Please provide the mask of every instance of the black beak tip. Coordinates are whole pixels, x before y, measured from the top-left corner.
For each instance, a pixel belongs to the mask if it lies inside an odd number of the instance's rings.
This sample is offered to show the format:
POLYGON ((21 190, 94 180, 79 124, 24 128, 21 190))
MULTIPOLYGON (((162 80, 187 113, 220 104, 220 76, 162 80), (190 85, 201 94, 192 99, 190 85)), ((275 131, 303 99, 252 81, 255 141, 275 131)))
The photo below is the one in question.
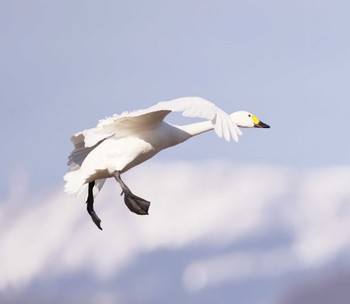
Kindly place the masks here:
POLYGON ((257 128, 270 128, 270 126, 269 125, 262 122, 262 121, 258 121, 260 122, 254 126, 257 128))

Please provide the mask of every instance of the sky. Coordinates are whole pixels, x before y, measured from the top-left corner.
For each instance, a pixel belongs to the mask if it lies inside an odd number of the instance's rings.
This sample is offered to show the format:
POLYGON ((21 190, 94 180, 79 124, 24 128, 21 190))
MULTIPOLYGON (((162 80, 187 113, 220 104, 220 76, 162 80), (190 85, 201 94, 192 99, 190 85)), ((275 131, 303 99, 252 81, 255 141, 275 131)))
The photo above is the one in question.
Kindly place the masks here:
MULTIPOLYGON (((73 301, 83 295, 69 289, 69 281, 80 290, 95 283, 101 284, 96 295, 116 301, 117 295, 109 293, 113 283, 120 284, 121 271, 116 266, 108 278, 99 276, 111 263, 118 264, 111 256, 103 266, 103 252, 78 263, 76 259, 81 259, 79 248, 75 246, 71 258, 62 254, 71 246, 65 235, 71 235, 82 248, 89 248, 101 237, 91 224, 81 200, 76 201, 62 192, 67 157, 72 148, 69 138, 73 133, 95 126, 98 120, 116 113, 149 107, 157 102, 185 96, 202 96, 226 111, 248 110, 270 125, 272 129, 246 130, 238 143, 224 141, 211 132, 194 138, 183 144, 164 151, 138 169, 128 172, 125 177, 136 188, 146 191, 149 197, 155 197, 152 208, 156 208, 156 201, 174 200, 174 195, 183 192, 193 196, 187 205, 196 204, 195 192, 202 189, 196 182, 198 176, 209 174, 208 197, 233 196, 230 186, 224 187, 226 168, 239 169, 233 178, 233 186, 242 201, 251 199, 247 191, 263 189, 262 200, 267 207, 266 220, 276 224, 283 231, 270 239, 259 236, 259 229, 266 229, 258 220, 244 217, 244 226, 254 222, 257 228, 250 234, 252 246, 243 243, 246 233, 235 226, 230 227, 240 235, 240 242, 230 236, 224 249, 203 237, 201 245, 189 245, 191 240, 211 232, 220 240, 214 226, 207 226, 193 207, 182 213, 188 215, 188 220, 178 220, 190 231, 187 242, 165 234, 161 237, 155 231, 160 227, 148 217, 149 234, 143 243, 143 235, 138 234, 128 246, 141 253, 123 269, 131 283, 141 279, 133 267, 142 265, 142 258, 155 266, 157 259, 187 269, 177 278, 171 277, 180 297, 177 303, 186 303, 186 295, 195 293, 197 302, 207 295, 203 290, 212 283, 206 274, 193 285, 190 278, 215 267, 222 256, 233 265, 241 258, 264 264, 275 244, 285 243, 275 253, 299 249, 312 260, 320 260, 320 264, 291 271, 283 269, 283 286, 271 287, 273 280, 258 283, 267 302, 289 292, 298 276, 306 278, 331 272, 336 277, 338 267, 347 265, 347 241, 333 219, 343 214, 344 227, 348 227, 349 194, 343 185, 348 177, 350 144, 347 138, 350 93, 348 83, 350 67, 349 53, 350 5, 347 1, 271 1, 37 1, 0 1, 0 123, 3 143, 1 151, 0 197, 1 239, 2 244, 0 253, 4 262, 11 258, 12 242, 36 238, 39 229, 38 222, 44 221, 47 234, 38 246, 12 276, 8 271, 1 283, 0 290, 10 303, 22 296, 48 297, 42 293, 48 276, 51 291, 62 291, 73 301), (288 202, 297 205, 293 229, 281 222, 279 211, 272 210, 276 200, 291 212, 288 202), (157 171, 160 164, 168 168, 168 180, 163 186, 170 189, 168 195, 154 192, 160 182, 157 171), (310 218, 325 194, 321 191, 333 192, 328 202, 323 202, 319 218, 310 218), (235 188, 234 182, 249 179, 244 173, 247 169, 255 183, 235 188), (46 261, 62 255, 62 272, 46 261), (91 237, 90 243, 77 231, 80 224, 91 237), (315 243, 315 253, 301 250, 309 242, 315 243), (329 259, 328 244, 333 241, 335 257, 329 259), (91 258, 96 265, 91 272, 84 266, 91 258), (181 181, 187 178, 194 188, 190 192, 181 181), (54 209, 63 204, 65 213, 56 214, 54 209), (256 179, 254 170, 261 170, 262 178, 256 179), (317 238, 319 225, 323 227, 322 238, 317 238), (275 192, 280 193, 286 199, 274 199, 275 192), (34 258, 38 252, 43 258, 41 264, 34 258), (184 164, 184 173, 175 165, 179 162, 184 164), (51 232, 61 238, 48 240, 51 232), (308 231, 303 221, 310 224, 308 231), (193 171, 192 179, 186 176, 193 171), (198 220, 197 228, 191 225, 198 220)), ((106 229, 101 245, 113 235, 118 244, 127 239, 129 229, 133 232, 141 224, 123 219, 111 201, 122 202, 117 192, 106 187, 100 198, 106 218, 106 229), (113 229, 119 229, 118 222, 108 228, 108 211, 120 222, 126 234, 113 234, 113 229)), ((229 295, 230 287, 246 301, 256 303, 243 292, 255 279, 248 265, 247 280, 237 280, 229 275, 227 280, 214 279, 212 295, 219 291, 229 295)), ((228 222, 219 220, 228 211, 217 200, 214 205, 208 202, 208 214, 202 215, 209 221, 212 214, 221 224, 218 229, 225 229, 228 222)), ((172 203, 165 203, 168 209, 156 220, 165 222, 172 203)), ((171 122, 191 122, 175 114, 169 117, 171 122)), ((120 303, 140 301, 122 293, 120 303)), ((163 299, 161 293, 149 295, 149 301, 163 299)), ((170 275, 165 271, 155 268, 160 279, 170 275)), ((268 266, 261 266, 261 276, 269 276, 268 266)), ((297 263, 294 250, 290 257, 293 270, 297 263)), ((146 277, 152 270, 144 268, 146 277)), ((120 256, 122 263, 129 259, 120 256)), ((236 211, 233 204, 230 214, 236 211)))

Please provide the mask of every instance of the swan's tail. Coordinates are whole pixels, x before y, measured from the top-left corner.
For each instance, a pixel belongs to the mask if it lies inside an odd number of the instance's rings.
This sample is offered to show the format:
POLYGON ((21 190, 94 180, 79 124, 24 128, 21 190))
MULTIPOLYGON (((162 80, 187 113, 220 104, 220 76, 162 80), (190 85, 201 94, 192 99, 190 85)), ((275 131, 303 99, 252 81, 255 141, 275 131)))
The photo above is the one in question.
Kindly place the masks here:
POLYGON ((64 191, 67 193, 79 195, 86 185, 86 178, 82 177, 81 171, 79 170, 75 170, 77 171, 71 171, 65 174, 64 177, 65 182, 64 191))
MULTIPOLYGON (((72 194, 76 194, 76 198, 77 197, 87 188, 86 177, 81 174, 83 173, 79 170, 75 170, 77 171, 72 171, 65 174, 64 179, 66 182, 64 188, 64 192, 72 194)), ((102 188, 104 184, 106 179, 98 179, 96 180, 95 181, 95 186, 93 192, 95 198, 102 188)))
MULTIPOLYGON (((85 144, 85 136, 83 131, 72 136, 71 139, 74 145, 74 150, 70 153, 68 164, 69 168, 69 172, 65 174, 64 179, 66 182, 64 188, 64 192, 72 194, 76 194, 76 198, 83 192, 87 189, 87 180, 90 176, 86 174, 86 172, 81 170, 82 164, 91 151, 99 145, 104 139, 98 141, 95 145, 86 147, 85 144)), ((93 191, 94 197, 98 194, 104 185, 105 179, 95 179, 95 186, 93 191)), ((86 132, 90 130, 84 131, 86 132)))

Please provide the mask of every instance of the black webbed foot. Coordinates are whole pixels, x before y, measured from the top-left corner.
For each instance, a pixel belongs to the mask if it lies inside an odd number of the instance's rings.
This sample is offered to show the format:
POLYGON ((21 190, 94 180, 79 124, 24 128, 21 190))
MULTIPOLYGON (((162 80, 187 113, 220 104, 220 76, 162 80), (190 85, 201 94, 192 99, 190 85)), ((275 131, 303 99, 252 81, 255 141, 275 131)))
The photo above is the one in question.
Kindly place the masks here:
MULTIPOLYGON (((150 202, 144 199, 133 194, 130 190, 120 178, 120 173, 116 172, 114 175, 116 179, 120 185, 122 189, 121 195, 125 194, 124 195, 124 201, 129 210, 139 215, 147 215, 150 206, 150 202)), ((101 221, 95 212, 93 206, 94 202, 93 189, 95 185, 95 181, 89 183, 87 203, 87 210, 93 221, 98 228, 102 231, 101 225, 101 221)))
POLYGON ((93 192, 93 188, 95 184, 95 182, 94 181, 89 183, 88 197, 86 202, 87 204, 87 210, 91 217, 93 221, 100 230, 102 230, 101 225, 101 221, 95 212, 93 207, 94 201, 93 192))
POLYGON ((130 193, 124 193, 124 201, 129 210, 137 214, 142 215, 148 215, 148 211, 150 204, 150 202, 133 194, 134 193, 128 192, 130 193))
POLYGON ((122 189, 122 191, 121 195, 125 194, 124 195, 124 201, 129 210, 137 214, 142 215, 147 215, 149 210, 150 202, 133 194, 127 186, 123 181, 120 176, 120 172, 116 171, 114 174, 114 176, 116 180, 120 185, 122 189))

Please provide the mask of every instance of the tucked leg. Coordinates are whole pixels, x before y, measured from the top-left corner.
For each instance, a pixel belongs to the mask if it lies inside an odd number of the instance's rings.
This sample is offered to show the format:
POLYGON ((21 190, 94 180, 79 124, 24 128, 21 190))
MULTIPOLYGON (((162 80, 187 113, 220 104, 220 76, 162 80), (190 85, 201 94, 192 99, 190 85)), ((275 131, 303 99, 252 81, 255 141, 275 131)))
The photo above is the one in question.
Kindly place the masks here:
POLYGON ((87 204, 87 210, 91 217, 93 221, 100 230, 102 230, 101 225, 100 226, 101 221, 97 215, 96 214, 93 207, 94 202, 93 189, 95 182, 94 181, 89 183, 88 193, 88 197, 86 202, 87 204))
POLYGON ((124 194, 124 201, 129 210, 135 213, 140 215, 144 215, 148 214, 148 210, 150 205, 150 202, 133 194, 123 181, 120 176, 120 172, 117 171, 114 175, 114 176, 116 180, 120 185, 122 189, 122 194, 124 194))

